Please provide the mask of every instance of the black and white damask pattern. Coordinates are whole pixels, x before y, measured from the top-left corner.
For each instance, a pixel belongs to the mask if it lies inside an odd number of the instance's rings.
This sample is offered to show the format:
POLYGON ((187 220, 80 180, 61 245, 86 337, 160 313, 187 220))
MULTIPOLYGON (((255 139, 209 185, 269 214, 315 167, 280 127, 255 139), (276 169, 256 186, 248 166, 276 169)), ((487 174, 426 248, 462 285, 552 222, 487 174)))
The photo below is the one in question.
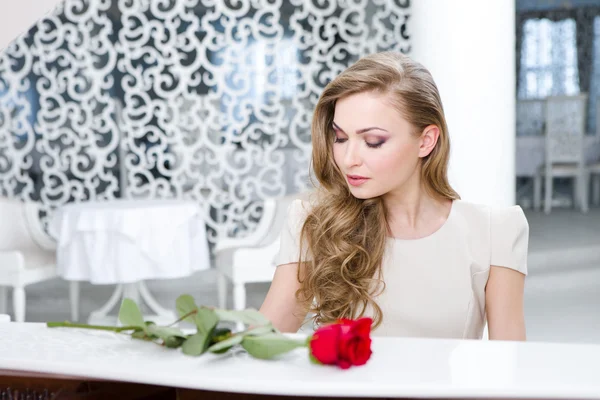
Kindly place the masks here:
POLYGON ((410 51, 408 31, 409 0, 270 0, 68 0, 52 15, 40 21, 0 55, 0 191, 5 195, 44 201, 49 211, 70 201, 101 200, 146 197, 195 199, 205 209, 211 243, 224 236, 245 235, 260 215, 260 199, 304 190, 308 185, 311 113, 325 84, 362 55, 385 50, 410 51))

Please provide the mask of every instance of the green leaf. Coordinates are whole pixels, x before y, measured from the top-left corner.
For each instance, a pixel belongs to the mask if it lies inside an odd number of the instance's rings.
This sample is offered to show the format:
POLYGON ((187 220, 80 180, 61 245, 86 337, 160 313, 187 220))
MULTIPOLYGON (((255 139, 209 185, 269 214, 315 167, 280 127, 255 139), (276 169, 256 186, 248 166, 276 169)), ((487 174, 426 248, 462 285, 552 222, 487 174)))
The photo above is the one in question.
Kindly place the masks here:
POLYGON ((272 325, 268 324, 268 325, 256 327, 239 333, 237 333, 243 336, 249 336, 262 335, 275 332, 274 331, 274 327, 272 325))
POLYGON ((235 345, 242 343, 244 337, 248 336, 261 335, 265 334, 272 333, 274 328, 269 324, 269 325, 257 327, 252 329, 240 332, 234 335, 227 339, 220 341, 215 344, 210 346, 208 349, 209 352, 220 354, 225 352, 235 345))
POLYGON ((212 337, 212 333, 219 322, 219 318, 214 310, 204 307, 199 307, 197 313, 193 321, 196 325, 199 333, 205 333, 209 338, 212 337))
POLYGON ((173 327, 168 327, 155 325, 151 325, 147 327, 147 334, 154 335, 164 340, 169 337, 180 337, 185 339, 185 335, 180 329, 173 327))
POLYGON ((212 345, 219 342, 224 340, 227 339, 232 336, 232 332, 231 329, 227 328, 215 328, 215 330, 214 330, 211 338, 210 345, 212 345))
POLYGON ((222 348, 224 349, 218 349, 211 352, 214 354, 222 354, 226 352, 232 347, 234 346, 229 346, 231 347, 222 348))
POLYGON ((220 321, 241 322, 247 325, 266 325, 271 323, 265 316, 255 309, 248 309, 239 311, 219 309, 214 309, 220 321))
POLYGON ((207 347, 208 338, 206 334, 200 332, 191 336, 183 343, 182 348, 183 353, 192 356, 198 356, 202 354, 206 351, 207 347))
MULTIPOLYGON (((212 335, 211 339, 209 343, 209 348, 219 342, 229 339, 233 335, 231 329, 227 328, 215 328, 212 335)), ((214 353, 219 354, 226 352, 230 347, 227 347, 227 348, 220 350, 215 351, 214 353)))
POLYGON ((164 345, 169 348, 177 348, 182 346, 186 341, 186 339, 182 337, 176 336, 170 336, 163 341, 164 345))
POLYGON ((219 354, 224 352, 228 350, 232 347, 236 345, 241 343, 244 338, 244 335, 234 335, 229 338, 219 342, 209 347, 208 350, 210 352, 219 354))
POLYGON ((159 338, 155 336, 151 336, 147 334, 144 331, 140 330, 141 331, 136 331, 131 334, 132 338, 137 339, 148 341, 152 341, 157 339, 159 338))
POLYGON ((167 347, 172 348, 176 348, 182 345, 186 339, 185 335, 182 331, 177 328, 173 327, 160 326, 153 324, 147 326, 147 330, 146 331, 149 336, 155 339, 157 338, 161 339, 163 344, 167 347))
MULTIPOLYGON (((185 294, 178 297, 176 301, 176 307, 179 317, 181 318, 184 316, 189 314, 194 311, 198 308, 193 297, 189 294, 185 294)), ((189 322, 194 323, 194 315, 192 314, 185 318, 184 320, 189 322)))
POLYGON ((248 353, 254 357, 261 359, 270 359, 281 354, 286 353, 296 348, 306 346, 305 340, 292 339, 277 333, 268 334, 257 336, 248 335, 244 337, 241 345, 248 353))
POLYGON ((194 317, 193 320, 197 327, 197 333, 188 338, 183 345, 182 349, 185 354, 192 355, 194 356, 203 354, 208 348, 213 337, 213 334, 219 321, 217 316, 213 310, 203 307, 197 308, 197 312, 194 317))
POLYGON ((146 328, 146 324, 144 323, 143 316, 136 303, 132 300, 128 298, 124 298, 119 311, 118 318, 124 326, 134 326, 142 328, 145 332, 146 328))

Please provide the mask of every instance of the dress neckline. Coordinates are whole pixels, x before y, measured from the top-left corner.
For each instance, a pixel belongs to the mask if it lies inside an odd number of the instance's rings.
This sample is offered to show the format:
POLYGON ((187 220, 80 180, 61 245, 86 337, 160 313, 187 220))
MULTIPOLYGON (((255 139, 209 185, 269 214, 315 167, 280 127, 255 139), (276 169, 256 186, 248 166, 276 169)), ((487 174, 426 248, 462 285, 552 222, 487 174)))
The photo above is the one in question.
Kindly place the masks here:
POLYGON ((453 199, 451 205, 450 210, 445 222, 435 231, 428 235, 420 238, 410 239, 405 239, 393 237, 388 237, 389 240, 395 243, 410 243, 428 240, 440 234, 446 227, 453 216, 455 212, 456 204, 458 201, 458 199, 453 199))

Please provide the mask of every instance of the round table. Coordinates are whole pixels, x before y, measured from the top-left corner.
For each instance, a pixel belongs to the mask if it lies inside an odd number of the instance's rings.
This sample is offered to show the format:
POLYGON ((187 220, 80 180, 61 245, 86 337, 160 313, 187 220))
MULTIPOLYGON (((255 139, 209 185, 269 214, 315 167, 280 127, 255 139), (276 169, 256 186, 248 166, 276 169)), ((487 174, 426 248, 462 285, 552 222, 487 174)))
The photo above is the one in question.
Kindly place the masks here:
POLYGON ((143 281, 150 279, 170 279, 186 277, 197 271, 208 269, 210 265, 205 223, 201 217, 201 208, 195 202, 176 200, 114 200, 101 202, 72 203, 57 209, 49 225, 49 233, 57 239, 57 268, 59 276, 71 282, 70 293, 73 320, 78 320, 79 281, 88 281, 94 284, 117 284, 114 292, 105 305, 90 314, 88 322, 92 324, 105 323, 111 310, 125 297, 131 298, 139 304, 141 299, 156 315, 155 320, 174 320, 175 313, 161 307, 148 290, 143 281))

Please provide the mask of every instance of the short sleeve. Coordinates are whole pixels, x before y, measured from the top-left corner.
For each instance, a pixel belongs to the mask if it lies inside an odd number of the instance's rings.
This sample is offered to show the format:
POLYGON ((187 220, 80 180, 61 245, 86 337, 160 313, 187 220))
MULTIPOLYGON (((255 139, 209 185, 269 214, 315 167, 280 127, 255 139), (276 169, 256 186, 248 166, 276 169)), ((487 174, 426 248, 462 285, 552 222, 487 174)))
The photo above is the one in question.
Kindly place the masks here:
POLYGON ((491 265, 513 269, 527 275, 527 263, 529 232, 529 226, 526 218, 520 206, 513 207, 498 209, 491 209, 491 216, 490 226, 491 234, 491 265))
MULTIPOLYGON (((280 234, 280 244, 279 251, 275 258, 275 265, 279 266, 290 263, 298 262, 300 248, 299 239, 304 222, 308 213, 307 208, 307 202, 300 199, 297 199, 292 202, 288 208, 287 217, 280 234)), ((311 258, 307 256, 307 249, 304 245, 305 255, 302 259, 307 261, 311 258)))

